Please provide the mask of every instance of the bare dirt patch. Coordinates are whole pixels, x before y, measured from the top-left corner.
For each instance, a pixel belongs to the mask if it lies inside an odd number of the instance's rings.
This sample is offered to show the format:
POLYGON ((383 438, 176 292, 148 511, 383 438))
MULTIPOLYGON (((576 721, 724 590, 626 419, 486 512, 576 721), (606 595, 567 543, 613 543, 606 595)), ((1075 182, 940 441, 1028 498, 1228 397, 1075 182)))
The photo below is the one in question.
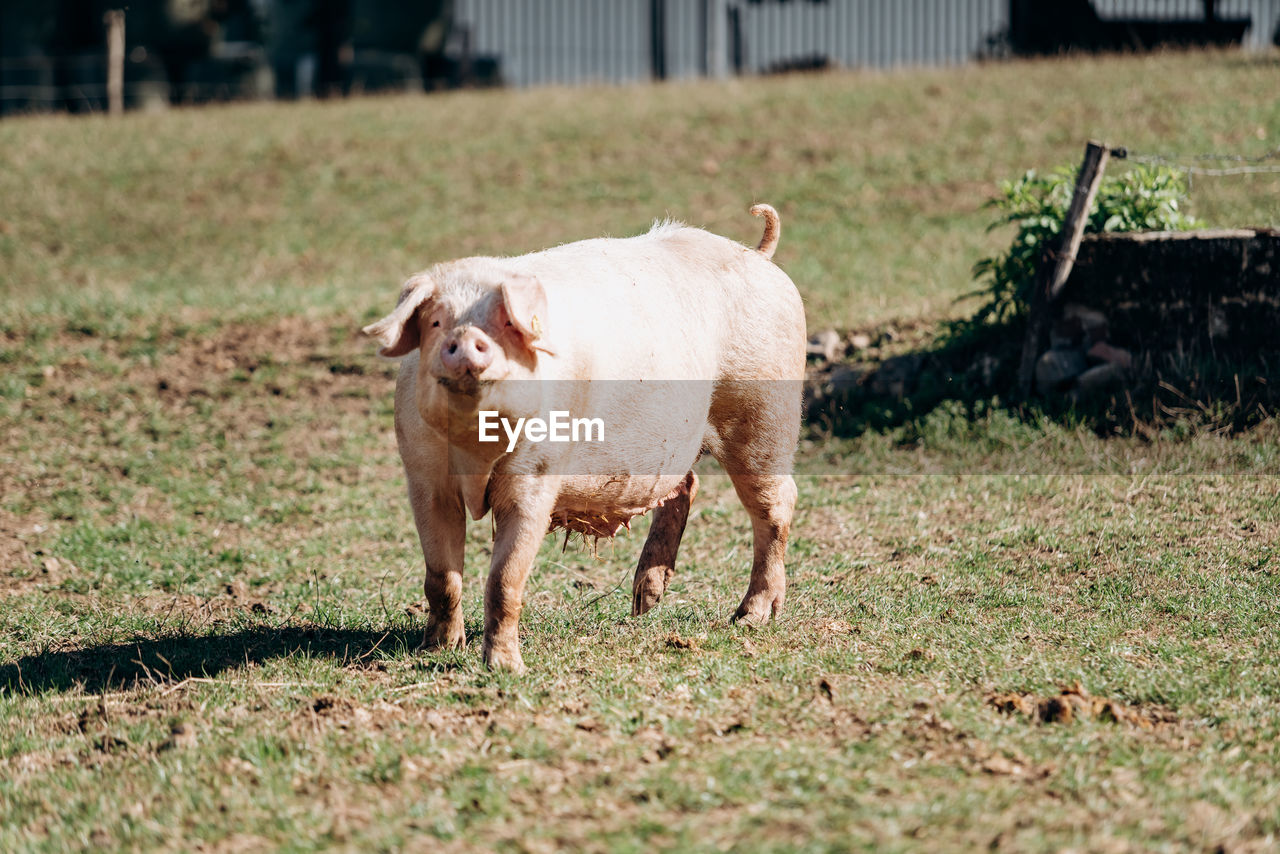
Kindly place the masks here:
MULTIPOLYGON (((162 626, 173 626, 188 632, 202 632, 230 622, 241 615, 257 619, 282 615, 273 602, 279 599, 269 594, 280 589, 281 585, 272 584, 250 590, 242 580, 236 579, 225 585, 223 596, 205 597, 189 594, 140 596, 133 605, 137 610, 159 618, 162 626)), ((299 603, 296 613, 284 615, 286 620, 310 612, 311 608, 305 603, 299 603)))
POLYGON ((37 544, 47 527, 33 515, 19 515, 0 509, 0 597, 7 594, 14 595, 39 591, 56 593, 60 598, 76 596, 62 588, 67 580, 80 574, 80 570, 68 559, 51 554, 37 544))
POLYGON ((353 331, 343 336, 329 323, 301 317, 284 317, 262 324, 237 323, 220 328, 213 335, 182 338, 174 353, 165 356, 138 378, 152 380, 161 398, 167 400, 189 396, 215 396, 227 382, 243 382, 258 371, 273 367, 285 369, 279 378, 265 382, 266 392, 273 397, 319 399, 347 408, 353 405, 362 410, 367 406, 369 382, 365 375, 391 375, 395 365, 374 360, 369 342, 353 331))
POLYGON ((113 387, 123 394, 141 399, 151 398, 173 407, 203 399, 222 400, 233 396, 281 407, 280 399, 305 401, 312 408, 317 399, 344 412, 365 410, 377 377, 394 377, 395 364, 374 358, 372 345, 353 328, 348 330, 329 321, 300 317, 283 317, 261 322, 240 321, 208 329, 171 326, 110 338, 61 331, 43 343, 46 350, 58 356, 30 376, 26 407, 40 409, 42 399, 62 404, 80 404, 90 395, 113 387))
POLYGON ((365 705, 346 697, 322 695, 308 701, 301 713, 301 722, 315 730, 323 723, 344 730, 381 730, 401 724, 406 720, 405 710, 400 706, 381 700, 365 705))
POLYGON ((28 519, 0 509, 0 592, 13 592, 27 589, 47 578, 48 572, 57 566, 38 565, 28 549, 27 538, 35 533, 34 523, 28 519))
MULTIPOLYGON (((370 475, 371 464, 392 477, 398 469, 389 435, 392 419, 380 416, 390 407, 396 364, 374 357, 371 345, 343 321, 287 317, 206 327, 169 324, 108 337, 63 330, 41 340, 21 398, 14 403, 10 429, 0 430, 0 494, 6 495, 7 510, 23 518, 0 518, 0 567, 11 568, 22 561, 23 550, 13 533, 106 510, 114 522, 130 522, 134 517, 168 527, 175 519, 174 493, 187 488, 199 494, 207 471, 216 477, 232 464, 240 469, 238 487, 256 491, 318 477, 348 486, 370 475), (386 454, 371 458, 352 451, 375 440, 386 454)), ((230 536, 235 525, 218 525, 216 532, 230 536)))

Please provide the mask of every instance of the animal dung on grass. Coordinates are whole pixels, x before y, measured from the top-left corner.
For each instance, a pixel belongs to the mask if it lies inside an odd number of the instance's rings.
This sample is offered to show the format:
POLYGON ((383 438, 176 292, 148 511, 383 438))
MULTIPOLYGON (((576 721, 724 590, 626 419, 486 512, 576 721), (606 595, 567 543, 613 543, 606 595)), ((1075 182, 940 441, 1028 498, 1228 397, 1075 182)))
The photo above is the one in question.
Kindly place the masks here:
POLYGON ((671 633, 665 638, 664 645, 667 649, 690 651, 698 651, 700 646, 698 638, 684 637, 676 633, 671 633))
POLYGON ((1039 723, 1048 724, 1054 723, 1069 724, 1076 720, 1092 719, 1122 723, 1146 729, 1175 721, 1177 716, 1165 709, 1136 707, 1110 699, 1091 695, 1077 682, 1061 689, 1058 694, 1044 697, 1029 693, 1010 692, 991 694, 986 699, 987 704, 1006 714, 1020 714, 1039 723))
POLYGON ((476 519, 493 512, 495 539, 485 598, 484 661, 494 667, 523 670, 517 632, 523 589, 544 534, 559 527, 592 538, 613 537, 640 514, 655 513, 633 582, 632 614, 639 616, 657 604, 667 588, 698 481, 692 467, 703 452, 715 457, 729 475, 753 522, 755 540, 750 585, 733 618, 757 626, 780 610, 786 593, 783 559, 797 493, 790 473, 798 441, 806 352, 805 319, 799 294, 788 276, 770 261, 780 233, 779 215, 766 204, 750 209, 765 220, 764 234, 755 249, 680 223, 660 222, 644 235, 627 239, 591 239, 513 258, 476 257, 443 263, 408 278, 392 313, 364 330, 381 341, 384 357, 403 357, 396 388, 395 429, 426 565, 427 644, 458 649, 464 645, 461 593, 466 514, 476 519), (573 432, 580 420, 594 429, 573 432))

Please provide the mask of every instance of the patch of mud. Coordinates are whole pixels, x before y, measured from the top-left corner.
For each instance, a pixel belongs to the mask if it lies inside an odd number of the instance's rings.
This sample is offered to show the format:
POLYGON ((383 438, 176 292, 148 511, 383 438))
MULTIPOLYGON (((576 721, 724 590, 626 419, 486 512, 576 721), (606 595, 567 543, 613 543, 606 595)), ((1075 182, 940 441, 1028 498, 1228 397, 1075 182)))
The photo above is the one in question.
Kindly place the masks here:
POLYGON ((1144 729, 1152 729, 1177 722, 1177 716, 1170 710, 1158 707, 1131 706, 1116 700, 1093 696, 1077 682, 1061 689, 1060 694, 1044 697, 1013 692, 991 694, 986 699, 987 704, 1006 714, 1020 714, 1042 724, 1058 723, 1069 724, 1077 720, 1091 719, 1125 724, 1144 729))

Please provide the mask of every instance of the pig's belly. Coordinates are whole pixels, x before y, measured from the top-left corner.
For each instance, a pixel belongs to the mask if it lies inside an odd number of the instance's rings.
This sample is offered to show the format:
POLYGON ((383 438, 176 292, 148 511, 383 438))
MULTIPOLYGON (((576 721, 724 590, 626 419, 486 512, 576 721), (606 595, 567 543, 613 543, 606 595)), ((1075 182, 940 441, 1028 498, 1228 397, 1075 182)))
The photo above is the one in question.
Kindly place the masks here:
POLYGON ((565 478, 552 516, 551 530, 564 529, 594 537, 612 537, 624 528, 629 528, 631 521, 677 496, 684 479, 684 473, 679 475, 617 476, 575 476, 565 478))

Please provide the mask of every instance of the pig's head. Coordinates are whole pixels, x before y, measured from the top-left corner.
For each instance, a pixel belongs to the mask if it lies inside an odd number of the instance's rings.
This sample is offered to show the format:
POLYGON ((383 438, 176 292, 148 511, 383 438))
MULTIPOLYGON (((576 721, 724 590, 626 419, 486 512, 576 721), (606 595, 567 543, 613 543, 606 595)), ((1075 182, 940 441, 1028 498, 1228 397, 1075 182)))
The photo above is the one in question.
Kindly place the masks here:
POLYGON ((458 264, 442 266, 410 278, 403 287, 395 310, 383 319, 364 328, 364 332, 382 341, 381 356, 398 357, 416 350, 420 352, 417 383, 420 410, 433 410, 442 402, 455 410, 474 409, 494 396, 495 384, 506 380, 534 378, 539 353, 550 353, 546 346, 547 302, 543 286, 532 276, 507 272, 485 265, 479 266, 458 264))

